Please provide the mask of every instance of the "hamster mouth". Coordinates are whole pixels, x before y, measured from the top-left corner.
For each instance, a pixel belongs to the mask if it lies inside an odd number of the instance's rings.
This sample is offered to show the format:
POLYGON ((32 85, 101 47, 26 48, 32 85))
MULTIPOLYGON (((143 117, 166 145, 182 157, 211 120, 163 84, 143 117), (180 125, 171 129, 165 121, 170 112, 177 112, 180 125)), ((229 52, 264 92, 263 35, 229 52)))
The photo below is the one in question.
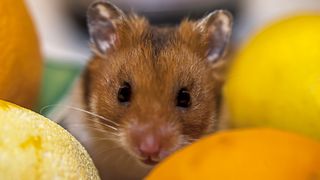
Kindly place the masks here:
POLYGON ((148 157, 144 159, 140 159, 141 162, 145 164, 150 166, 154 166, 160 162, 158 161, 156 161, 151 158, 152 157, 148 157))

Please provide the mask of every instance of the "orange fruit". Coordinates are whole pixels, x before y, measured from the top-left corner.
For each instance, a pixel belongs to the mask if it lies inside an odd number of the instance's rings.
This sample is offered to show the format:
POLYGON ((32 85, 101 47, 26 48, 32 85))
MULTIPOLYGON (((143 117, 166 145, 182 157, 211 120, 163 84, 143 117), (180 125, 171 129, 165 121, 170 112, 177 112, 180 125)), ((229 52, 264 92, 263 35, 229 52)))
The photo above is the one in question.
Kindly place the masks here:
POLYGON ((213 179, 220 180, 233 180, 237 179, 252 180, 279 180, 299 180, 320 179, 320 143, 311 139, 301 136, 278 130, 270 129, 248 129, 244 130, 236 130, 217 133, 201 140, 181 150, 169 157, 162 163, 154 169, 146 179, 149 180, 162 180, 166 179, 183 180, 213 179))
POLYGON ((31 111, 9 103, 0 100, 0 179, 92 179, 90 180, 100 179, 97 171, 91 159, 86 151, 76 139, 64 129, 52 121, 42 116, 31 111))
POLYGON ((42 61, 38 41, 33 24, 25 6, 23 0, 18 0, 14 1, 8 0, 1 0, 0 7, 0 50, 1 48, 0 57, 0 99, 10 101, 25 107, 30 108, 34 106, 38 95, 42 71, 42 61))

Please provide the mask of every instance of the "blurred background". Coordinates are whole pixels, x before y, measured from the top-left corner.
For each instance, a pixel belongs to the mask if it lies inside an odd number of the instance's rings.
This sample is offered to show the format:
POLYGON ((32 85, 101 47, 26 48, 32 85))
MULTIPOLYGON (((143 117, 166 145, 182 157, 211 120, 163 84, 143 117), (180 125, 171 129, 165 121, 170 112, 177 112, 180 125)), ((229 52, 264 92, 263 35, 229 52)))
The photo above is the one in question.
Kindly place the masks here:
MULTIPOLYGON (((32 15, 41 40, 42 50, 45 60, 45 70, 40 107, 50 104, 54 104, 58 102, 68 90, 90 56, 90 51, 88 47, 88 34, 86 28, 85 12, 88 5, 93 0, 26 0, 27 5, 32 15)), ((125 11, 134 11, 149 18, 152 24, 178 24, 184 16, 195 20, 216 9, 228 9, 234 16, 234 31, 232 39, 232 46, 237 47, 245 42, 249 35, 253 34, 258 31, 261 27, 275 20, 297 13, 313 11, 320 11, 320 0, 219 0, 116 0, 110 1, 125 11)))

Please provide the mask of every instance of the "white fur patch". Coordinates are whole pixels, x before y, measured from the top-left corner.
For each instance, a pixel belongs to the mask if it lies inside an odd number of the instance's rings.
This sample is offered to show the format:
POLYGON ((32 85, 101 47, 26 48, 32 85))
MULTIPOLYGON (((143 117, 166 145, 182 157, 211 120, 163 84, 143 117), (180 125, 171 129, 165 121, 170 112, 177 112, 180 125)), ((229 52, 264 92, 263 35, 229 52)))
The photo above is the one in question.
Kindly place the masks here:
POLYGON ((109 19, 110 17, 111 19, 111 15, 108 10, 104 5, 97 5, 97 9, 98 9, 100 15, 104 17, 109 19))

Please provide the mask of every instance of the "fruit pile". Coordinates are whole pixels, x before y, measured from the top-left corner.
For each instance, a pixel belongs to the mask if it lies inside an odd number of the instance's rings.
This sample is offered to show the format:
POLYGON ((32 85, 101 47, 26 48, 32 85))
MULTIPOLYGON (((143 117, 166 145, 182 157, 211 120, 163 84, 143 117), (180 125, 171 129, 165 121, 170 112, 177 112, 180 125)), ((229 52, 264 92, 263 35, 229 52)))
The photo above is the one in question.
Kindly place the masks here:
POLYGON ((167 159, 152 172, 147 179, 151 180, 170 179, 180 180, 195 179, 221 179, 225 180, 244 179, 248 180, 263 179, 299 180, 320 179, 320 32, 320 14, 307 14, 289 18, 271 25, 252 38, 239 52, 236 56, 224 89, 224 96, 230 118, 231 130, 212 135, 180 151, 167 159))
MULTIPOLYGON (((146 179, 172 179, 176 180, 201 179, 255 179, 277 179, 286 180, 320 179, 320 14, 309 14, 292 17, 269 26, 251 39, 239 52, 236 56, 224 89, 224 97, 230 117, 230 124, 233 129, 211 135, 172 155, 154 169, 146 179)), ((36 179, 99 179, 98 173, 84 148, 69 134, 62 128, 45 118, 30 111, 8 103, 0 101, 0 169, 1 179, 21 179, 25 178, 36 179)), ((0 8, 0 24, 5 24, 6 28, 0 28, 1 49, 0 60, 0 98, 31 108, 36 102, 41 78, 42 64, 39 47, 35 32, 22 0, 15 1, 15 6, 8 0, 2 0, 0 8)))

